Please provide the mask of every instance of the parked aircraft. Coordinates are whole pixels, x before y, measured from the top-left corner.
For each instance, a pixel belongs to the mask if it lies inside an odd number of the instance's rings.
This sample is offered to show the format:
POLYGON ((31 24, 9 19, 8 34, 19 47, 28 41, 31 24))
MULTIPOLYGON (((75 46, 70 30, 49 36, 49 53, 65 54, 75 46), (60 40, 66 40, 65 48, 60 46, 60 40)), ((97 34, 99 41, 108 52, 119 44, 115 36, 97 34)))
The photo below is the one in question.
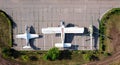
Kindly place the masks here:
POLYGON ((29 44, 29 40, 35 38, 39 37, 39 35, 37 34, 33 34, 29 33, 29 29, 28 31, 29 27, 28 26, 24 26, 26 27, 25 33, 24 34, 20 34, 16 35, 16 38, 21 38, 26 39, 26 46, 22 47, 25 48, 31 48, 29 44))
POLYGON ((65 27, 64 23, 65 22, 61 21, 61 26, 59 27, 54 27, 42 28, 42 33, 44 34, 48 34, 61 33, 61 43, 57 43, 56 42, 55 47, 71 47, 71 43, 64 43, 65 37, 65 33, 84 33, 84 27, 81 28, 77 27, 65 27))

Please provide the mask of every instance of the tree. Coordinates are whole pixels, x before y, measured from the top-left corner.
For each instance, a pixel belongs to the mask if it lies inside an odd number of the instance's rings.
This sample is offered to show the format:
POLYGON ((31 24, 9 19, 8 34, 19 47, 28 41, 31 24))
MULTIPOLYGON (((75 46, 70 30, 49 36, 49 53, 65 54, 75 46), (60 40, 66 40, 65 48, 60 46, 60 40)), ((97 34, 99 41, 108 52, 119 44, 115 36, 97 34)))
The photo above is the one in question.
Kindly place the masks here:
POLYGON ((54 47, 55 48, 52 48, 42 57, 46 60, 50 59, 48 60, 54 60, 58 59, 60 52, 58 48, 54 47))

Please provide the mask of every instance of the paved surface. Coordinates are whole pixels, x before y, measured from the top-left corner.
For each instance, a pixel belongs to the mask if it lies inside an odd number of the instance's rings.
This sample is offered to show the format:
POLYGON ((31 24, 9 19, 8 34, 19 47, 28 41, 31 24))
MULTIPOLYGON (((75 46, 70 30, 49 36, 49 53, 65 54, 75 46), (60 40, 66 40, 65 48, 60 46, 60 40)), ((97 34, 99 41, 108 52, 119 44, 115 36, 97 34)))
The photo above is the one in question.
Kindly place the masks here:
MULTIPOLYGON (((88 28, 90 24, 92 24, 94 25, 96 30, 97 30, 99 26, 98 21, 98 20, 103 13, 109 9, 115 7, 120 7, 120 1, 118 0, 0 0, 0 9, 1 9, 8 13, 12 18, 14 22, 13 28, 14 38, 14 44, 16 44, 16 46, 14 46, 15 49, 20 50, 33 50, 31 49, 24 49, 22 48, 25 44, 26 43, 25 40, 21 39, 16 39, 15 36, 16 35, 20 33, 24 33, 25 31, 25 25, 32 26, 31 28, 32 32, 31 30, 32 33, 36 33, 40 35, 40 38, 32 40, 31 39, 31 44, 33 48, 34 49, 47 50, 54 46, 55 44, 61 42, 60 40, 60 36, 53 35, 43 35, 41 32, 41 28, 48 27, 59 26, 60 24, 60 20, 64 20, 66 25, 70 24, 71 25, 82 27, 84 27, 88 28)), ((73 46, 69 49, 87 50, 90 50, 91 46, 89 38, 89 36, 74 35, 70 35, 66 34, 67 42, 72 43, 73 46)), ((96 39, 98 38, 93 38, 93 40, 92 49, 96 49, 94 47, 96 46, 97 50, 99 47, 99 41, 96 39)), ((97 34, 94 34, 95 37, 97 37, 97 34)))

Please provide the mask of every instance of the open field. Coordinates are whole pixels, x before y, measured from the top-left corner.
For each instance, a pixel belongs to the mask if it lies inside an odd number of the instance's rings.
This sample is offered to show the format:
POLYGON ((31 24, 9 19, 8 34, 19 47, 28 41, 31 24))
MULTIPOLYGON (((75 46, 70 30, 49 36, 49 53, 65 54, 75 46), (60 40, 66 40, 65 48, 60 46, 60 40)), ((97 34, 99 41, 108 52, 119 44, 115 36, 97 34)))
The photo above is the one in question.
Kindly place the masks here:
POLYGON ((119 51, 120 51, 120 41, 119 43, 120 37, 120 12, 119 14, 115 14, 111 16, 107 22, 108 22, 107 25, 107 31, 106 32, 107 36, 109 36, 113 39, 111 40, 107 38, 106 41, 106 45, 109 46, 108 49, 108 51, 113 52, 113 53, 119 51))
POLYGON ((3 43, 1 44, 0 45, 0 47, 4 47, 4 45, 7 46, 11 47, 10 46, 12 45, 11 42, 12 44, 11 39, 11 25, 10 21, 3 12, 0 11, 0 43, 3 43))
POLYGON ((104 41, 105 47, 105 52, 109 52, 113 55, 112 56, 105 58, 99 61, 95 62, 92 63, 92 62, 87 65, 97 64, 102 65, 100 64, 104 65, 108 64, 107 65, 111 64, 109 65, 119 65, 120 55, 120 41, 119 43, 120 37, 120 8, 116 8, 114 9, 113 9, 107 12, 104 16, 102 20, 104 22, 105 28, 105 33, 104 33, 106 37, 105 37, 104 41))

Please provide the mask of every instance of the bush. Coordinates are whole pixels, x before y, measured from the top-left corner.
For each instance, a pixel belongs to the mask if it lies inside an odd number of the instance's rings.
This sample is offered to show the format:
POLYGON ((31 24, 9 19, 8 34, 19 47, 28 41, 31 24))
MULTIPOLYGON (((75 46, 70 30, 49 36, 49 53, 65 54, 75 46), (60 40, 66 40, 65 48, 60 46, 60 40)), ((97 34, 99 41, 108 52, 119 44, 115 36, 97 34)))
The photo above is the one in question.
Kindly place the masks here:
POLYGON ((94 61, 98 61, 99 59, 97 56, 93 55, 91 55, 90 60, 94 61))
POLYGON ((104 52, 104 56, 106 57, 111 56, 111 54, 106 52, 104 52))
POLYGON ((55 47, 55 48, 50 49, 50 50, 42 57, 46 60, 50 59, 48 60, 54 60, 58 59, 60 53, 59 49, 55 47))
POLYGON ((48 54, 44 54, 43 57, 44 60, 48 60, 48 54))
POLYGON ((30 56, 30 60, 35 61, 37 61, 39 59, 35 56, 30 56))
POLYGON ((10 48, 5 48, 7 47, 3 48, 2 49, 2 54, 4 58, 10 58, 12 54, 10 50, 10 48))
POLYGON ((91 57, 91 55, 89 54, 83 54, 83 59, 87 61, 90 61, 91 57))
POLYGON ((25 55, 23 55, 21 56, 22 60, 27 61, 29 60, 29 56, 25 55))
POLYGON ((2 53, 3 57, 8 58, 18 58, 20 56, 20 52, 17 51, 13 49, 10 49, 9 47, 6 47, 2 48, 2 53))
MULTIPOLYGON (((59 60, 64 59, 71 59, 72 52, 68 50, 65 50, 61 51, 59 56, 59 60)), ((76 52, 76 51, 75 50, 75 52, 76 52)))

